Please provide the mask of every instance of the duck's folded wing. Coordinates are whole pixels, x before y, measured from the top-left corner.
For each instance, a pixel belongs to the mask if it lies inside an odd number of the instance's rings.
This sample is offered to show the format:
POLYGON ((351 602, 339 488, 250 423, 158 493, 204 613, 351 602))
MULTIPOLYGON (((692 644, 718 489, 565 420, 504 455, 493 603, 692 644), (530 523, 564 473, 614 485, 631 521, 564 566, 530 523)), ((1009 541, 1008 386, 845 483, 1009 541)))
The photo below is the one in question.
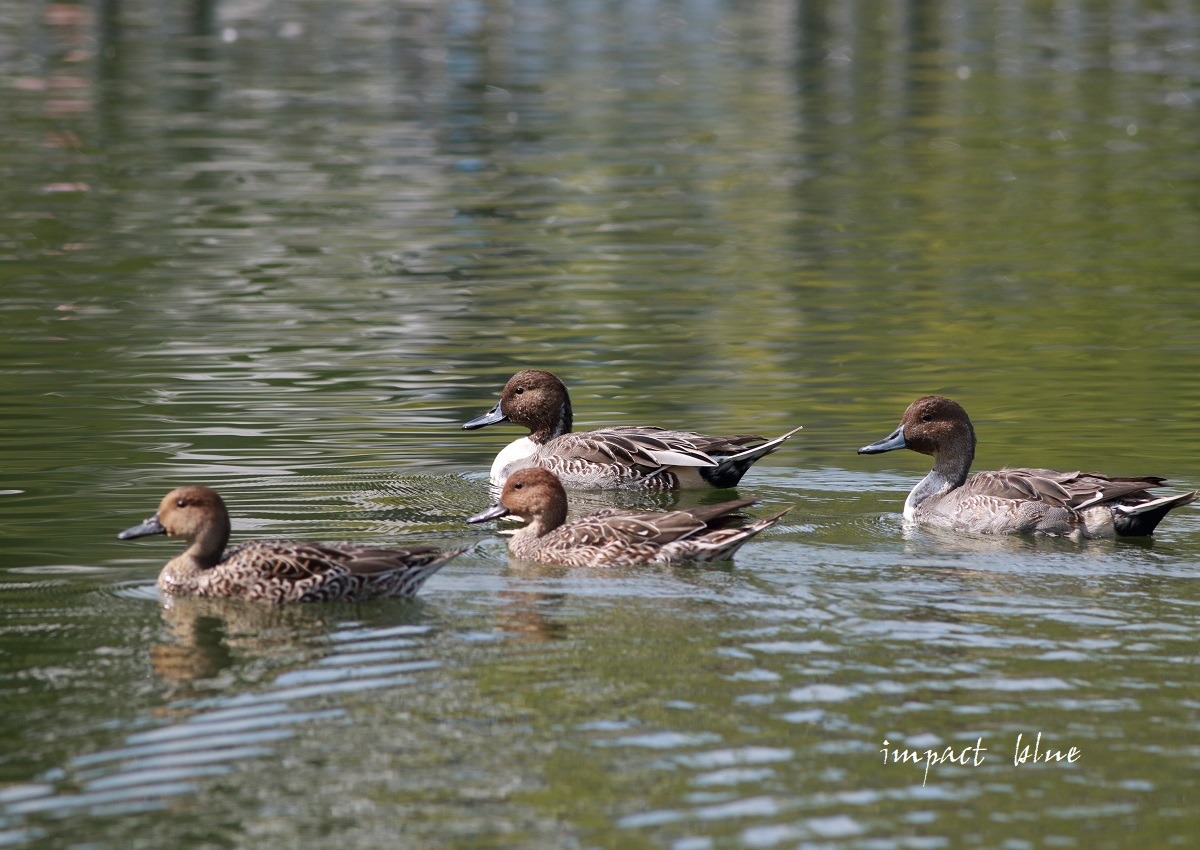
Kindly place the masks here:
POLYGON ((337 546, 291 541, 251 541, 231 548, 226 551, 223 561, 252 568, 263 575, 290 581, 300 580, 323 574, 337 568, 350 559, 351 555, 337 546))
POLYGON ((671 439, 680 432, 670 432, 652 428, 618 427, 584 432, 573 432, 562 436, 548 445, 555 455, 566 455, 597 465, 638 466, 654 469, 669 466, 715 467, 717 463, 711 456, 688 440, 671 439))
POLYGON ((576 520, 561 528, 561 533, 569 538, 573 546, 591 546, 602 547, 613 543, 634 545, 647 543, 661 545, 683 538, 705 528, 705 523, 684 511, 666 513, 656 512, 634 512, 610 510, 576 520))
POLYGON ((714 437, 691 432, 669 430, 646 426, 618 426, 583 432, 572 432, 561 437, 551 443, 556 453, 565 452, 593 463, 660 467, 673 466, 716 467, 719 462, 718 456, 740 453, 747 445, 765 442, 765 438, 759 435, 729 435, 714 437))
POLYGON ((1022 501, 1042 501, 1052 505, 1066 506, 1071 501, 1072 495, 1059 478, 1062 474, 1047 470, 1023 469, 1004 469, 994 472, 981 472, 969 479, 966 485, 971 493, 994 498, 1022 501))
POLYGON ((352 574, 365 575, 384 573, 400 569, 411 569, 445 563, 465 550, 442 550, 434 546, 422 545, 396 548, 350 547, 343 549, 352 556, 343 564, 352 574))
POLYGON ((1050 505, 1081 509, 1141 494, 1153 487, 1163 484, 1165 480, 1158 478, 1115 478, 1096 473, 1062 472, 1052 470, 1021 468, 979 473, 971 478, 967 485, 973 493, 1005 499, 1042 501, 1050 505))
POLYGON ((321 543, 282 541, 253 541, 229 549, 224 560, 236 558, 239 562, 252 565, 263 574, 290 581, 301 580, 342 570, 359 575, 377 574, 404 568, 425 566, 441 560, 446 561, 461 551, 445 552, 432 545, 387 548, 351 543, 321 543))
POLYGON ((593 538, 600 541, 599 545, 616 540, 625 543, 648 543, 662 545, 691 536, 699 532, 740 525, 741 517, 734 512, 756 503, 756 499, 740 499, 712 505, 666 512, 640 512, 609 509, 577 521, 572 526, 590 525, 593 538))
POLYGON ((1074 497, 1071 506, 1078 510, 1099 504, 1121 502, 1128 499, 1143 501, 1154 497, 1146 491, 1166 483, 1166 479, 1155 477, 1111 477, 1096 473, 1080 473, 1070 486, 1074 497))

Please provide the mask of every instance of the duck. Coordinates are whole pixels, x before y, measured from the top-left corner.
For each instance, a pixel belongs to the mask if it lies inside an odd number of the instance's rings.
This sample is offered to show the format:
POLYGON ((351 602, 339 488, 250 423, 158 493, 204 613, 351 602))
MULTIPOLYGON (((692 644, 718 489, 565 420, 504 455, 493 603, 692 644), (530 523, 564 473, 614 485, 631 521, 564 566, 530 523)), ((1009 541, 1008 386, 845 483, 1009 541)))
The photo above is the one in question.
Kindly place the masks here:
POLYGON ((249 541, 225 550, 232 530, 228 511, 221 495, 207 486, 187 486, 174 489, 162 499, 155 516, 116 535, 123 540, 161 534, 185 539, 189 547, 166 564, 158 578, 158 588, 166 595, 237 598, 273 603, 343 600, 359 601, 379 597, 413 597, 429 577, 466 549, 443 551, 428 545, 388 548, 352 543, 318 543, 291 541, 249 541))
POLYGON ((748 469, 758 460, 778 449, 781 444, 803 428, 799 427, 773 439, 751 434, 711 436, 650 426, 616 426, 581 432, 572 431, 573 415, 567 386, 554 374, 544 370, 530 369, 515 373, 504 386, 496 406, 461 426, 470 431, 506 421, 529 429, 529 435, 515 440, 497 454, 490 471, 490 481, 499 488, 518 469, 536 466, 553 471, 566 486, 583 489, 627 488, 656 491, 698 487, 730 488, 736 486, 748 469))
POLYGON ((1098 473, 1066 472, 1034 468, 1008 468, 967 477, 976 451, 976 434, 964 407, 949 398, 933 395, 919 398, 908 406, 897 429, 885 438, 858 449, 858 454, 876 454, 905 448, 934 457, 934 467, 910 492, 903 507, 905 520, 963 531, 987 534, 1029 533, 1078 539, 1149 536, 1169 511, 1193 501, 1197 491, 1161 496, 1148 492, 1167 483, 1159 477, 1113 477, 1098 473))
POLYGON ((515 557, 532 562, 579 567, 620 567, 646 564, 665 565, 686 562, 710 562, 726 560, 755 535, 777 523, 791 508, 765 518, 742 524, 734 512, 758 502, 754 499, 739 499, 706 506, 669 511, 640 511, 610 508, 568 521, 568 496, 557 474, 540 467, 528 467, 515 472, 506 479, 499 501, 466 520, 471 524, 510 516, 521 518, 528 523, 510 536, 509 551, 515 557))

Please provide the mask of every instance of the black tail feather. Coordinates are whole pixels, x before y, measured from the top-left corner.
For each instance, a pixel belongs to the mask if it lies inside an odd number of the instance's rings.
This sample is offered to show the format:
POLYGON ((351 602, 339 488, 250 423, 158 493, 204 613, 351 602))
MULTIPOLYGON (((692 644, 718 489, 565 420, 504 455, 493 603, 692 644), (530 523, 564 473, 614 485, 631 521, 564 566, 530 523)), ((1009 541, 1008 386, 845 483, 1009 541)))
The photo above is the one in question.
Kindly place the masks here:
POLYGON ((745 450, 722 458, 716 458, 719 464, 715 467, 705 467, 698 470, 702 478, 714 487, 723 488, 735 487, 748 470, 756 461, 778 449, 780 445, 800 430, 801 426, 781 436, 745 450))
POLYGON ((1193 491, 1172 497, 1165 497, 1133 506, 1115 505, 1113 511, 1113 522, 1116 533, 1121 536, 1147 536, 1153 533, 1160 521, 1173 509, 1193 501, 1197 493, 1193 491))

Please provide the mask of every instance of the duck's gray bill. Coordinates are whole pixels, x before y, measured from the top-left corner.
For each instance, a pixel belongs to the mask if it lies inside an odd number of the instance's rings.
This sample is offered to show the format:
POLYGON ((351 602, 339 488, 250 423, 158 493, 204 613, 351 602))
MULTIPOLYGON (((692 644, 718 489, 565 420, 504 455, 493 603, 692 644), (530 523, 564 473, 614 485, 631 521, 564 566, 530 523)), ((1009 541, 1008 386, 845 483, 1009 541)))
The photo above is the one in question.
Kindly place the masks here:
POLYGON ((907 447, 907 443, 904 436, 902 425, 886 438, 880 440, 858 449, 858 454, 873 454, 882 453, 898 449, 902 449, 907 447))
POLYGON ((461 427, 465 430, 474 430, 489 425, 505 421, 507 417, 501 410, 501 403, 499 401, 491 410, 469 421, 461 427))
POLYGON ((467 523, 478 523, 507 516, 510 511, 502 505, 498 503, 493 505, 481 512, 467 519, 467 523))
POLYGON ((118 539, 124 540, 160 534, 165 534, 166 530, 161 523, 157 514, 138 525, 130 528, 121 532, 117 535, 118 539))

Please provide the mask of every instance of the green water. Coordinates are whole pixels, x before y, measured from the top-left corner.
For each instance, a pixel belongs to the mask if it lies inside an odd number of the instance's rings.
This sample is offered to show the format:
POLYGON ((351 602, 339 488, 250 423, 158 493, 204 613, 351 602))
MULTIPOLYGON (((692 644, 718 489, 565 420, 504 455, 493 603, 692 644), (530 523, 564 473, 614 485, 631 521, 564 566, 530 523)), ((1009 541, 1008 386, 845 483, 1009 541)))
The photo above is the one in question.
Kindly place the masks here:
MULTIPOLYGON (((748 848, 1191 847, 1200 831, 1197 807, 1200 518, 1193 505, 1170 514, 1151 543, 974 538, 905 529, 898 512, 927 459, 909 452, 859 458, 853 450, 890 432, 913 397, 938 391, 965 405, 981 438, 977 469, 1006 464, 1167 476, 1178 489, 1199 487, 1200 349, 1200 11, 1194 3, 642 2, 0 3, 0 842, 28 848, 297 847, 748 848), (727 564, 669 569, 566 570, 510 562, 502 539, 462 521, 488 503, 487 466, 516 430, 460 431, 522 367, 551 368, 571 387, 577 425, 653 424, 719 433, 804 431, 750 472, 736 492, 794 512, 727 564), (288 608, 158 599, 153 582, 176 542, 115 540, 179 483, 209 483, 227 496, 238 540, 255 536, 476 544, 427 584, 418 601, 288 608), (980 765, 884 764, 884 743, 916 751, 987 747, 980 765), (1082 752, 1075 763, 1013 763, 1040 731, 1043 749, 1082 752)), ((579 495, 576 505, 695 503, 733 493, 668 496, 579 495)))

